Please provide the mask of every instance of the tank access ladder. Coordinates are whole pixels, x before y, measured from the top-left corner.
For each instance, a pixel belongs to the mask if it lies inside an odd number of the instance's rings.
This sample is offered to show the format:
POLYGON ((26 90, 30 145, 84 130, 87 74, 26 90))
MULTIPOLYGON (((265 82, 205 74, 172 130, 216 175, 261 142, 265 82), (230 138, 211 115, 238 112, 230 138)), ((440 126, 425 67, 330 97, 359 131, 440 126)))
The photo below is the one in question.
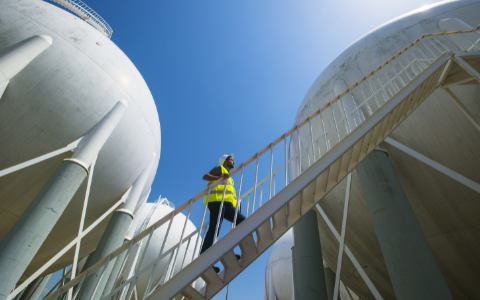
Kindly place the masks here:
POLYGON ((480 74, 462 59, 478 58, 480 54, 476 39, 467 50, 452 39, 442 42, 438 40, 426 40, 439 35, 475 33, 480 27, 470 30, 423 35, 365 77, 241 164, 230 172, 231 176, 240 173, 239 195, 241 195, 243 172, 245 167, 256 162, 255 183, 253 188, 245 194, 253 192, 252 213, 244 221, 234 228, 200 256, 188 263, 180 262, 181 270, 174 274, 175 266, 178 254, 177 249, 197 234, 194 256, 198 249, 201 231, 206 225, 205 219, 206 205, 203 211, 201 224, 196 231, 189 233, 184 232, 193 204, 209 195, 211 189, 222 182, 217 181, 150 226, 106 257, 43 300, 56 300, 74 286, 79 290, 85 278, 100 271, 99 282, 109 262, 127 250, 126 258, 135 244, 145 241, 148 245, 155 230, 168 223, 167 236, 175 216, 188 209, 181 237, 177 244, 166 251, 164 241, 157 259, 142 267, 145 252, 139 258, 140 263, 129 277, 118 279, 116 287, 100 299, 107 300, 120 293, 120 298, 130 299, 138 277, 144 274, 150 274, 149 280, 143 300, 173 299, 179 296, 190 300, 201 299, 210 299, 246 268, 290 228, 344 178, 397 127, 438 87, 448 78, 449 72, 456 73, 451 76, 457 82, 463 82, 467 79, 458 80, 460 65, 467 77, 480 83, 480 74), (257 184, 259 156, 270 151, 269 199, 253 213, 256 189, 262 181, 257 184), (284 164, 279 168, 285 171, 285 187, 275 194, 271 184, 277 171, 272 169, 273 147, 283 142, 285 149, 284 164), (158 283, 153 281, 157 263, 168 255, 174 258, 158 283), (298 159, 296 178, 287 184, 287 164, 298 159), (316 118, 321 118, 323 135, 314 139, 311 123, 316 118), (310 146, 301 148, 302 140, 301 127, 310 125, 310 146), (225 267, 220 274, 216 274, 212 266, 219 262, 225 267), (290 153, 295 152, 294 157, 287 160, 287 140, 290 136, 290 153), (207 283, 201 288, 194 284, 199 277, 207 283), (241 258, 238 262, 233 250, 240 247, 241 258), (335 143, 327 136, 329 132, 338 138, 335 143), (366 84, 371 90, 370 95, 364 93, 366 84), (326 148, 320 148, 318 143, 323 139, 326 148), (368 79, 376 79, 379 85, 372 84, 368 79), (358 100, 359 91, 363 97, 363 102, 358 100), (314 162, 310 164, 310 148, 314 162), (331 125, 327 131, 326 125, 331 125))

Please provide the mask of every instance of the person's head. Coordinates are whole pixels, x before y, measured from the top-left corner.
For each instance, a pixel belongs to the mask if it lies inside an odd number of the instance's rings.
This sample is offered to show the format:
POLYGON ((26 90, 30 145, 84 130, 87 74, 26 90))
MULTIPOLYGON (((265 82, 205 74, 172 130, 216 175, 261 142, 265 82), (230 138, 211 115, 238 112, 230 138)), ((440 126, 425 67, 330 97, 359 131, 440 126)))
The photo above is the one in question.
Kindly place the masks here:
POLYGON ((227 169, 228 170, 230 170, 234 168, 234 155, 232 154, 228 155, 224 154, 219 160, 219 165, 221 165, 227 169))

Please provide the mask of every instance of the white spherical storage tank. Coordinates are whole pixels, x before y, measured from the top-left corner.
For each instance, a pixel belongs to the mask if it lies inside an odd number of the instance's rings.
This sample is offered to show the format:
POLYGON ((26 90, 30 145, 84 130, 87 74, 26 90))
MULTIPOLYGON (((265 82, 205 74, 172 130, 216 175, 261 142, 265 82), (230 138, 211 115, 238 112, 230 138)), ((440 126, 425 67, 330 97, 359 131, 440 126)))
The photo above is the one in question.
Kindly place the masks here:
MULTIPOLYGON (((413 210, 429 246, 454 299, 478 299, 478 283, 480 279, 480 246, 478 233, 480 228, 480 195, 473 189, 422 162, 388 143, 384 142, 379 146, 388 152, 389 160, 413 210)), ((369 74, 423 34, 450 31, 477 27, 480 23, 480 1, 444 1, 398 17, 375 29, 359 39, 337 56, 321 73, 312 85, 301 104, 295 120, 296 124, 327 104, 342 92, 369 74)), ((480 133, 455 104, 447 93, 440 88, 431 93, 414 112, 390 134, 390 138, 476 183, 480 183, 480 155, 478 151, 480 133)), ((365 198, 357 171, 353 170, 346 236, 346 244, 384 299, 395 299, 396 297, 365 198)), ((346 185, 346 179, 319 202, 321 207, 338 232, 341 228, 346 185)), ((372 294, 349 259, 344 255, 342 267, 341 280, 362 299, 374 299, 372 294)), ((473 114, 480 115, 480 94, 478 82, 469 80, 450 88, 473 114)), ((318 223, 324 259, 329 266, 336 266, 339 243, 319 214, 318 223)), ((312 122, 314 136, 322 136, 324 128, 321 122, 312 122)), ((460 43, 458 39, 445 37, 437 39, 449 46, 460 43)), ((337 144, 337 136, 334 131, 328 138, 331 146, 337 144)), ((309 145, 310 135, 301 133, 302 145, 309 145)), ((414 55, 428 57, 427 48, 420 48, 414 55)), ((296 144, 290 147, 292 157, 297 155, 296 144)), ((302 159, 303 169, 308 168, 308 159, 302 159)), ((480 66, 477 62, 472 65, 478 71, 480 66)), ((373 109, 375 99, 371 98, 373 109)), ((302 157, 306 158, 307 154, 302 152, 302 157)))
MULTIPOLYGON (((155 152, 156 158, 141 197, 145 197, 149 190, 157 169, 161 146, 159 119, 155 103, 148 87, 140 73, 126 55, 104 34, 75 15, 44 1, 30 0, 0 0, 0 55, 19 42, 36 35, 50 36, 53 43, 10 80, 0 100, 0 171, 64 147, 85 135, 107 114, 118 101, 125 100, 129 103, 127 110, 99 153, 93 175, 89 201, 85 221, 85 229, 89 226, 118 201, 142 172, 155 152)), ((71 157, 72 153, 66 152, 0 178, 0 240, 6 235, 15 222, 19 218, 65 158, 71 157)), ((82 184, 23 275, 21 281, 30 275, 69 243, 77 236, 87 183, 86 179, 82 184)), ((82 240, 80 258, 93 251, 107 223, 107 218, 82 240)), ((50 273, 72 263, 74 248, 72 248, 44 273, 50 273)))
MULTIPOLYGON (((264 291, 264 300, 294 300, 293 276, 292 247, 294 246, 293 233, 293 229, 289 229, 279 240, 277 240, 273 246, 268 259, 265 272, 264 291)), ((351 299, 343 284, 341 284, 339 292, 342 299, 351 299)), ((357 297, 351 300, 359 299, 357 297)), ((353 296, 352 293, 349 294, 353 296)))
MULTIPOLYGON (((167 252, 180 241, 185 220, 185 215, 181 213, 175 216, 166 240, 165 239, 168 227, 168 222, 156 229, 152 237, 145 253, 145 258, 139 270, 143 269, 157 259, 160 252, 163 246, 163 253, 167 252)), ((190 239, 190 244, 186 239, 177 254, 173 252, 162 259, 157 263, 154 277, 151 285, 150 292, 161 282, 159 282, 167 273, 171 277, 181 270, 182 264, 185 266, 191 262, 193 257, 196 242, 198 234, 194 234, 190 239), (173 270, 173 259, 177 255, 175 266, 173 270)), ((143 298, 152 270, 150 268, 138 278, 136 285, 137 292, 139 298, 143 298)), ((148 227, 158 221, 173 210, 170 206, 159 204, 148 223, 148 227)), ((154 203, 148 203, 144 205, 142 214, 138 216, 139 220, 143 220, 153 207, 154 203)), ((185 238, 197 229, 190 220, 188 220, 184 234, 185 238)), ((139 252, 141 255, 145 250, 146 242, 143 242, 139 252)), ((196 252, 199 252, 200 244, 196 252)))
POLYGON ((272 300, 276 299, 281 300, 293 300, 293 284, 292 261, 292 252, 291 248, 294 246, 293 237, 293 230, 290 229, 274 244, 268 258, 265 274, 265 300, 272 300))

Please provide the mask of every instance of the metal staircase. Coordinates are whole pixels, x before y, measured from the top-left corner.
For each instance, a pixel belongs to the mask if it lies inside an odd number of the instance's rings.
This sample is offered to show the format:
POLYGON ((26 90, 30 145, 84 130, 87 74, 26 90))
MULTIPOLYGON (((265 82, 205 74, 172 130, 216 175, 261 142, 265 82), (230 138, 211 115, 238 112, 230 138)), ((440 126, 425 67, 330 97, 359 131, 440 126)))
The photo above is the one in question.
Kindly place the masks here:
POLYGON ((195 232, 184 232, 194 203, 201 204, 204 198, 220 181, 206 188, 160 220, 140 233, 101 261, 49 296, 44 300, 58 300, 60 296, 76 285, 81 286, 85 278, 99 269, 105 271, 107 264, 120 254, 127 251, 127 257, 134 245, 140 242, 149 243, 154 231, 164 224, 168 235, 173 219, 184 210, 188 210, 181 237, 171 249, 164 249, 165 239, 157 259, 142 267, 145 253, 140 254, 135 272, 127 278, 119 278, 117 286, 104 299, 130 299, 138 277, 143 274, 149 274, 149 282, 143 300, 176 299, 210 299, 230 282, 277 240, 344 178, 425 100, 429 95, 449 78, 451 70, 455 70, 455 78, 464 83, 466 76, 480 83, 480 74, 466 61, 480 57, 478 40, 470 41, 471 47, 465 48, 455 39, 465 33, 475 33, 480 27, 471 30, 430 34, 423 35, 376 69, 301 122, 289 130, 230 172, 231 176, 240 175, 238 191, 241 196, 243 174, 247 166, 255 166, 254 187, 240 197, 239 203, 247 199, 247 219, 219 240, 201 256, 196 257, 201 241, 201 232, 205 225, 206 206, 204 206, 201 224, 195 232), (174 270, 176 264, 182 264, 179 272, 167 272, 154 282, 157 264, 170 254, 173 267, 168 270, 174 270), (178 247, 186 243, 190 244, 191 240, 196 244, 191 263, 177 262, 178 247), (264 154, 271 156, 269 174, 264 180, 258 181, 258 170, 259 158, 264 154), (283 164, 273 171, 273 150, 276 145, 284 147, 283 164), (275 177, 282 172, 285 179, 283 188, 275 194, 275 177), (263 185, 267 180, 269 185, 268 199, 261 205, 263 185), (312 129, 312 122, 319 122, 323 132, 316 136, 312 129), (217 275, 211 266, 220 263, 224 269, 217 275), (260 191, 259 209, 254 210, 259 187, 260 191), (234 251, 235 247, 241 251, 241 260, 237 260, 234 251), (287 172, 296 178, 287 183, 287 172), (200 277, 205 285, 194 284, 200 277), (250 195, 252 196, 251 215, 249 211, 250 195), (291 152, 287 161, 287 144, 291 152))

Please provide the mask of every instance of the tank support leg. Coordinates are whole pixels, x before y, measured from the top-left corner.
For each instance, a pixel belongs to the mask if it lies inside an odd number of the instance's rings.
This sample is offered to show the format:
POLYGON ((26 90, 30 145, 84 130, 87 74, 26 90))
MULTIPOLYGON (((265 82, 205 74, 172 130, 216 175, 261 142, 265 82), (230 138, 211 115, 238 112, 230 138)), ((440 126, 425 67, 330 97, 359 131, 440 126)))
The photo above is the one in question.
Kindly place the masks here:
POLYGON ((3 74, 0 74, 0 100, 5 90, 8 85, 9 81, 3 74))
POLYGON ((81 184, 87 176, 88 168, 126 111, 127 106, 126 101, 121 100, 112 109, 92 130, 82 141, 73 156, 63 162, 0 243, 0 292, 0 300, 5 300, 53 228, 81 184))
POLYGON ((9 81, 9 80, 17 74, 35 58, 52 44, 52 38, 47 35, 37 35, 26 39, 9 47, 11 48, 0 56, 0 99, 9 81))
POLYGON ((410 204, 397 177, 386 153, 382 151, 374 151, 358 166, 357 170, 375 230, 392 283, 397 299, 402 300, 421 299, 425 300, 434 299, 453 299, 449 289, 431 250, 410 204))
POLYGON ((49 280, 51 276, 51 274, 50 274, 43 277, 38 278, 29 285, 25 290, 19 299, 20 300, 39 300, 41 294, 49 280))
MULTIPOLYGON (((133 219, 133 213, 143 191, 151 170, 155 161, 155 154, 153 154, 149 162, 140 175, 133 184, 129 195, 122 209, 115 211, 106 228, 95 251, 89 256, 83 268, 82 272, 86 270, 108 255, 117 248, 121 246, 128 232, 133 219)), ((100 299, 114 267, 122 256, 121 254, 108 265, 102 277, 100 269, 90 276, 86 278, 80 290, 77 295, 77 300, 95 300, 100 299), (92 293, 95 293, 92 298, 92 293)))
MULTIPOLYGON (((334 294, 336 275, 334 271, 327 265, 324 264, 324 269, 326 286, 328 298, 328 300, 334 299, 334 294)), ((339 300, 339 296, 338 295, 336 300, 339 300)))
POLYGON ((327 289, 325 279, 325 274, 323 268, 322 255, 316 211, 310 210, 293 226, 294 234, 294 246, 292 249, 294 296, 295 300, 327 300, 327 289))
MULTIPOLYGON (((125 266, 123 266, 124 262, 126 256, 128 251, 125 251, 119 255, 115 260, 112 270, 105 285, 101 298, 106 296, 113 290, 116 283, 121 273, 128 269, 127 262, 125 262, 125 266)), ((138 202, 135 210, 134 211, 134 218, 132 222, 123 243, 129 242, 135 234, 138 225, 142 226, 140 222, 145 220, 138 220, 137 214, 142 212, 143 207, 148 199, 150 192, 143 198, 143 200, 138 202)))

